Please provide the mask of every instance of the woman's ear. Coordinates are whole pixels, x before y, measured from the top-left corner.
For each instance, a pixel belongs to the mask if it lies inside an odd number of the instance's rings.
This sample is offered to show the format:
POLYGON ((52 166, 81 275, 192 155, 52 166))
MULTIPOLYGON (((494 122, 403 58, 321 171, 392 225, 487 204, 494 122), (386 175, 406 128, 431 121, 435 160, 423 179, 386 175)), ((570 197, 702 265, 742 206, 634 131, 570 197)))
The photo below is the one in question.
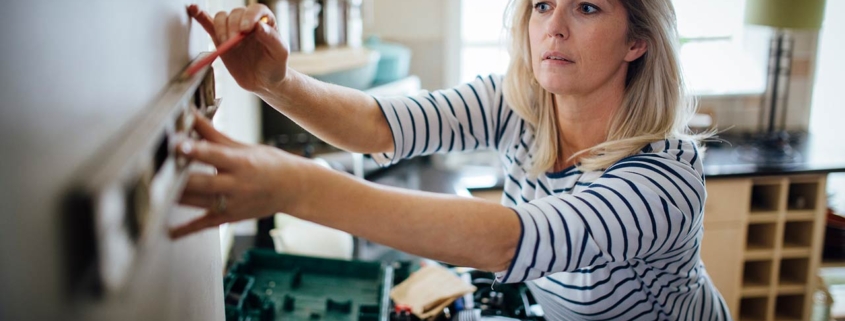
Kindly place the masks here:
POLYGON ((644 55, 647 50, 647 44, 645 40, 639 39, 631 42, 627 53, 625 57, 625 61, 632 62, 638 59, 643 55, 644 55))

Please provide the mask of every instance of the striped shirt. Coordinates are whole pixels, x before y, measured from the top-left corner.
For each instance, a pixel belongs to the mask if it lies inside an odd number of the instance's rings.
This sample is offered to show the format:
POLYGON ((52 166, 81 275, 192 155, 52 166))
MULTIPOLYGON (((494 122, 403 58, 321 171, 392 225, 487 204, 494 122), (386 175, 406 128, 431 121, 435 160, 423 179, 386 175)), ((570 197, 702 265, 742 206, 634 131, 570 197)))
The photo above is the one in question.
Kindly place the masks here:
POLYGON ((532 157, 533 128, 510 109, 503 97, 500 76, 491 75, 454 88, 408 97, 376 98, 390 126, 394 140, 394 153, 372 155, 376 161, 385 166, 403 159, 431 153, 495 149, 498 153, 506 176, 502 204, 513 209, 519 219, 521 231, 518 246, 508 269, 496 273, 497 280, 504 283, 525 282, 543 308, 548 320, 727 320, 731 318, 722 297, 712 283, 700 259, 703 207, 706 196, 701 156, 692 142, 674 139, 657 141, 645 146, 638 154, 624 158, 603 171, 582 172, 575 167, 531 178, 526 171, 532 157))

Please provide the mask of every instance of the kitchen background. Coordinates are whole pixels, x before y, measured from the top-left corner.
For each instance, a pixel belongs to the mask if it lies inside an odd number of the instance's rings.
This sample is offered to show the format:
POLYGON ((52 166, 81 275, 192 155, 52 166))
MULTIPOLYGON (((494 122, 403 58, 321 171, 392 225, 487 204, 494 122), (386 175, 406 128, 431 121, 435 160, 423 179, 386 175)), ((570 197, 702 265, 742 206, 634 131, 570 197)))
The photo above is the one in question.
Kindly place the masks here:
MULTIPOLYGON (((179 242, 170 242, 163 229, 201 214, 192 209, 174 208, 138 252, 131 279, 119 294, 96 297, 68 295, 65 257, 78 254, 67 251, 62 200, 75 175, 117 135, 162 94, 172 79, 201 52, 214 49, 204 32, 187 18, 183 8, 194 1, 212 13, 244 5, 244 0, 157 0, 126 2, 94 1, 85 5, 69 1, 19 0, 5 2, 0 14, 0 25, 3 29, 0 66, 2 77, 0 119, 0 250, 0 320, 176 320, 224 319, 221 273, 227 262, 238 258, 237 250, 251 245, 262 224, 251 221, 214 228, 179 242)), ((362 89, 388 94, 447 88, 482 74, 504 71, 506 56, 500 49, 503 0, 338 0, 319 3, 360 4, 361 50, 346 51, 349 45, 330 51, 301 52, 292 59, 305 68, 330 60, 372 67, 372 50, 394 58, 409 50, 409 68, 388 85, 362 89), (379 50, 368 38, 377 34, 384 45, 379 50)), ((816 186, 829 195, 829 206, 845 214, 845 176, 824 172, 832 167, 842 172, 845 147, 840 138, 845 114, 841 96, 845 66, 845 0, 827 0, 821 31, 795 31, 787 111, 784 121, 788 130, 823 138, 818 144, 826 153, 813 161, 824 168, 808 183, 785 176, 767 180, 755 176, 707 180, 714 194, 735 197, 745 190, 751 199, 774 189, 776 208, 786 213, 795 199, 807 199, 816 186), (721 185, 727 186, 729 193, 717 194, 721 185)), ((699 95, 701 112, 709 115, 717 128, 738 134, 760 130, 770 29, 744 25, 743 0, 676 0, 681 34, 685 39, 683 55, 689 82, 699 95)), ((721 258, 736 264, 723 267, 727 281, 737 314, 765 320, 799 309, 798 320, 805 314, 802 302, 834 307, 834 312, 845 316, 845 298, 830 303, 805 294, 813 289, 791 287, 785 295, 777 285, 786 267, 803 265, 812 274, 821 253, 820 239, 808 243, 816 254, 782 260, 769 254, 780 253, 783 243, 770 236, 770 247, 748 261, 741 251, 732 262, 733 244, 751 242, 759 236, 783 235, 788 239, 814 229, 801 229, 821 221, 824 216, 803 215, 813 221, 783 221, 780 216, 766 212, 748 221, 721 223, 724 239, 734 242, 725 246, 721 258), (770 275, 773 281, 757 286, 753 273, 770 275)), ((257 98, 239 88, 219 60, 214 64, 217 94, 224 102, 214 119, 216 126, 236 139, 252 143, 282 144, 299 142, 301 130, 278 115, 270 114, 257 98)), ((430 179, 440 174, 424 164, 420 174, 384 175, 376 179, 383 183, 427 189, 430 179)), ((490 157, 483 154, 430 159, 463 170, 462 164, 483 162, 490 157)), ((342 155, 329 166, 356 164, 354 156, 342 155)), ((845 297, 845 286, 832 284, 829 289, 833 297, 845 297)), ((316 19, 289 25, 294 29, 303 24, 319 29, 316 19)), ((317 1, 293 0, 270 3, 304 4, 317 1)), ((345 34, 358 34, 353 23, 344 27, 345 34)), ((305 136, 316 153, 320 144, 305 136)), ((831 271, 841 271, 843 265, 836 260, 831 271)), ((312 72, 326 76, 326 71, 316 67, 312 72)), ((467 189, 440 190, 457 194, 467 189)), ((289 10, 289 16, 307 16, 289 10)), ((469 178, 487 178, 486 172, 469 178)), ((298 153, 306 148, 293 144, 298 153)), ((283 217, 277 223, 288 224, 283 217)))

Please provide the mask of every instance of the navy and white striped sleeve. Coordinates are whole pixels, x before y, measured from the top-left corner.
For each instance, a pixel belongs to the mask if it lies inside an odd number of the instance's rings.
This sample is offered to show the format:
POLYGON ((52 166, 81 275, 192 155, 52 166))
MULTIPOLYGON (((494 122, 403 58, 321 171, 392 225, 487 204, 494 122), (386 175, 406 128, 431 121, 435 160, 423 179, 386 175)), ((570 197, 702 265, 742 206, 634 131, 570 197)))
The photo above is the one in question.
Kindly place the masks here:
POLYGON ((465 151, 494 148, 499 135, 498 125, 505 105, 501 89, 502 77, 495 75, 484 77, 477 77, 474 81, 449 89, 423 93, 415 96, 401 97, 375 97, 392 132, 394 143, 394 152, 373 154, 373 159, 381 165, 386 165, 417 156, 456 151, 465 151))
POLYGON ((549 196, 512 207, 520 220, 522 230, 517 249, 508 269, 496 273, 497 279, 503 283, 524 281, 543 277, 556 272, 571 271, 606 263, 624 261, 635 258, 648 259, 669 255, 693 242, 699 233, 704 201, 706 197, 701 164, 697 151, 691 143, 678 143, 679 148, 631 156, 617 162, 584 190, 576 193, 549 196))

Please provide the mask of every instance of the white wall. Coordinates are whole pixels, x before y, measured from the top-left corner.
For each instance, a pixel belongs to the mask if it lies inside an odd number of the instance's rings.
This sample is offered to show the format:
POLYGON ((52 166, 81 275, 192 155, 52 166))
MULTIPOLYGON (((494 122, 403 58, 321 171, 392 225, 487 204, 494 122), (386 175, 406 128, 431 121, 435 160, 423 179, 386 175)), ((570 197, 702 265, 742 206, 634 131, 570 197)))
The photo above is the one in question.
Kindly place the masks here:
MULTIPOLYGON (((828 157, 839 159, 845 158, 845 142, 842 138, 845 131, 845 100, 842 93, 845 88, 845 62, 842 58, 845 54, 845 1, 837 0, 828 0, 826 5, 825 18, 820 35, 818 56, 817 57, 818 67, 815 80, 815 86, 812 97, 812 111, 810 117, 810 133, 817 139, 814 148, 826 150, 828 157)), ((845 214, 845 173, 829 174, 827 190, 830 197, 828 201, 831 207, 840 214, 845 214)), ((824 159, 816 161, 829 161, 824 159)))
MULTIPOLYGON (((837 0, 828 0, 825 13, 825 18, 820 35, 816 77, 812 103, 812 112, 810 118, 810 132, 819 135, 842 137, 845 123, 845 96, 842 95, 845 88, 845 62, 842 58, 845 54, 845 1, 837 0)), ((838 146, 845 151, 845 142, 838 146)))
MULTIPOLYGON (((118 296, 92 300, 65 293, 66 254, 63 234, 61 199, 73 176, 84 166, 96 162, 92 157, 137 115, 158 98, 167 85, 200 51, 207 50, 209 41, 201 27, 189 21, 185 9, 192 0, 96 1, 5 0, 0 15, 1 42, 6 45, 0 46, 0 98, 0 250, 0 320, 222 320, 222 270, 217 229, 213 229, 178 242, 171 242, 166 235, 166 226, 155 226, 157 233, 144 249, 125 291, 118 296)), ((224 69, 218 66, 219 95, 225 98, 219 125, 236 138, 249 141, 257 140, 255 99, 233 86, 224 69)), ((202 6, 216 10, 240 4, 241 0, 198 1, 202 6)), ((168 225, 198 213, 179 210, 167 216, 168 225)))

